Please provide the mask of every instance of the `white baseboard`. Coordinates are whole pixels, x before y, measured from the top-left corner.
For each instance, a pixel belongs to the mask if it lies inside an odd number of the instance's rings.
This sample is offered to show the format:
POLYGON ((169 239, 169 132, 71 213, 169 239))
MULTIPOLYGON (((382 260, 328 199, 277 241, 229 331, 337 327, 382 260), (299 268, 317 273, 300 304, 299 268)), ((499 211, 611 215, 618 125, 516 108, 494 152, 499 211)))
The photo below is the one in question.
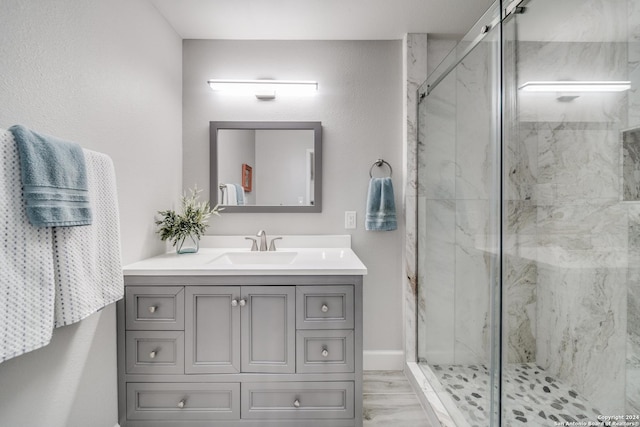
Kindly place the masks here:
POLYGON ((363 352, 363 370, 378 370, 399 371, 403 370, 405 362, 404 352, 401 350, 372 350, 363 352))

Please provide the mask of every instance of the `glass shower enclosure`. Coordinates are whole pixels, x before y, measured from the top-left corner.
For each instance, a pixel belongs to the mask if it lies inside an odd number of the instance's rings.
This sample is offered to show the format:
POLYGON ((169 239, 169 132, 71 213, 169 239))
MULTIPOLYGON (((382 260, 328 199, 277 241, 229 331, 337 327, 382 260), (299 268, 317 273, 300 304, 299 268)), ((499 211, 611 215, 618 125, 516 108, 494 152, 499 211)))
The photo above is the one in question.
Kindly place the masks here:
POLYGON ((418 263, 417 362, 446 411, 443 423, 460 426, 517 426, 590 425, 611 417, 640 426, 640 0, 533 0, 495 3, 419 89, 418 122, 418 263))

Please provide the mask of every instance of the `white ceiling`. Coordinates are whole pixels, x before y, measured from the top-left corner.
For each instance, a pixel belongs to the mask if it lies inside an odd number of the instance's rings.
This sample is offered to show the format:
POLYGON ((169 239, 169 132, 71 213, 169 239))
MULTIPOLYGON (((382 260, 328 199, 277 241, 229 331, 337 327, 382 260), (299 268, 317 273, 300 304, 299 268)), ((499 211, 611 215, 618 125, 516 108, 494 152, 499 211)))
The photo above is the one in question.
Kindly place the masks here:
POLYGON ((429 33, 453 35, 463 35, 489 7, 494 0, 150 0, 183 39, 243 39, 266 40, 386 40, 401 39, 405 33, 429 33))

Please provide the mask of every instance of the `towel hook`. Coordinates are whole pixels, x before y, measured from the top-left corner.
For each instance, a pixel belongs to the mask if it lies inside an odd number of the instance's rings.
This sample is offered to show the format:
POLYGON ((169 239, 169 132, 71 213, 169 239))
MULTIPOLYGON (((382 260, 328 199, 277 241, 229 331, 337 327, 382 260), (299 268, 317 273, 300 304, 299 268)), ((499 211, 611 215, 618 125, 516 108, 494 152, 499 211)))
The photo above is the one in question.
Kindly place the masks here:
POLYGON ((369 171, 369 174, 372 179, 373 175, 372 177, 372 171, 374 167, 374 166, 381 167, 384 163, 389 169, 389 177, 393 176, 392 175, 392 168, 390 164, 386 161, 382 159, 377 159, 372 165, 369 171))

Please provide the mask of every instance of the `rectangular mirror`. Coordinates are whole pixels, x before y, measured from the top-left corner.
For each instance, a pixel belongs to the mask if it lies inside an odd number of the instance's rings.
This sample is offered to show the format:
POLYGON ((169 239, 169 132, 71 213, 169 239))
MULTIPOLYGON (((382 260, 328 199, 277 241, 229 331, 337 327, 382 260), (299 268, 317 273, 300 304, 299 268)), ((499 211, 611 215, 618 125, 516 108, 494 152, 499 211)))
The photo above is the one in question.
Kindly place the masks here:
POLYGON ((225 207, 225 212, 321 212, 322 172, 322 139, 321 122, 210 122, 210 206, 218 204, 225 207))

